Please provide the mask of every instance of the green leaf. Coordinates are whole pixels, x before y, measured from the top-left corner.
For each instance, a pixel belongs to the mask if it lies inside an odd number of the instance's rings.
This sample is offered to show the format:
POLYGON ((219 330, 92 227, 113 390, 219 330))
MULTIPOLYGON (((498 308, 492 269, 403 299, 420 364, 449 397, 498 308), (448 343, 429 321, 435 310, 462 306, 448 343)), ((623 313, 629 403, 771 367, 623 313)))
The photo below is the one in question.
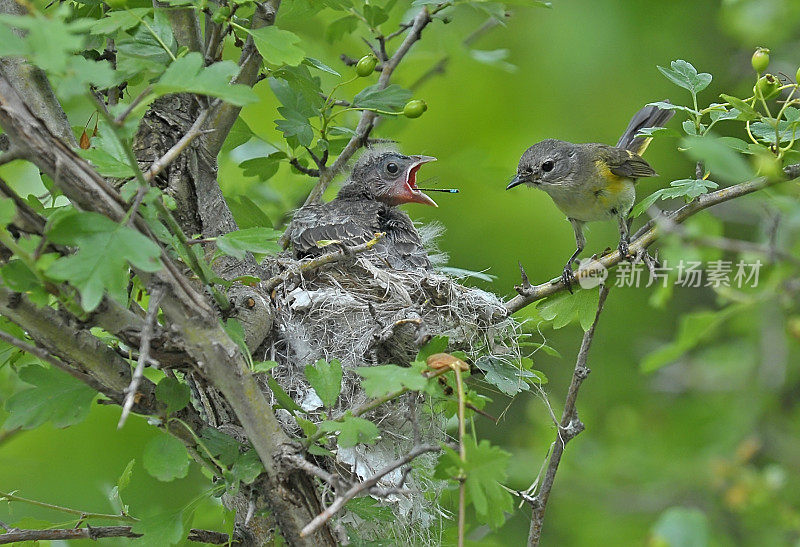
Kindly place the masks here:
POLYGON ((109 499, 117 511, 128 514, 129 508, 123 501, 121 495, 122 491, 126 489, 129 484, 133 469, 136 459, 131 459, 118 479, 115 485, 111 490, 109 494, 109 499))
POLYGON ((338 72, 318 59, 310 57, 307 57, 303 63, 306 64, 324 72, 337 76, 341 76, 338 72))
POLYGON ((333 406, 338 398, 341 390, 341 383, 343 374, 341 364, 338 359, 334 359, 329 363, 323 359, 319 359, 315 364, 305 366, 305 375, 311 386, 322 401, 325 407, 329 408, 333 406))
POLYGON ((57 280, 68 281, 78 289, 81 295, 81 304, 85 311, 92 311, 98 306, 106 290, 119 303, 127 303, 128 264, 145 271, 152 272, 161 269, 160 249, 153 241, 124 224, 117 224, 105 216, 92 212, 71 211, 58 217, 47 232, 47 238, 56 244, 78 246, 78 251, 71 255, 60 258, 47 269, 47 275, 57 280))
POLYGON ((163 513, 148 517, 142 518, 131 526, 134 533, 144 534, 143 538, 136 540, 136 545, 172 545, 181 542, 185 535, 183 512, 181 509, 180 511, 163 513))
POLYGON ((243 260, 246 256, 246 252, 275 254, 282 251, 282 247, 276 242, 281 233, 271 228, 261 227, 253 227, 231 232, 218 237, 216 240, 217 249, 225 254, 243 260))
MULTIPOLYGON (((98 135, 91 139, 92 148, 77 151, 82 157, 92 163, 101 175, 109 177, 122 178, 129 178, 135 175, 134 169, 128 162, 125 148, 108 124, 104 123, 98 125, 98 135)), ((138 185, 130 185, 134 191, 138 189, 138 185)))
POLYGON ((760 119, 760 116, 751 105, 743 100, 733 96, 725 94, 719 95, 740 113, 739 114, 736 119, 743 121, 754 121, 760 119))
POLYGON ((56 427, 65 427, 79 423, 86 418, 97 392, 72 376, 57 369, 34 365, 30 365, 21 369, 18 374, 19 379, 33 386, 13 394, 6 402, 5 407, 9 415, 2 427, 7 430, 18 428, 31 429, 49 421, 56 427))
POLYGON ((274 368, 278 366, 279 363, 275 361, 263 361, 254 363, 252 373, 264 373, 268 372, 274 368))
POLYGON ((364 390, 369 397, 378 397, 399 391, 404 388, 414 391, 424 390, 428 383, 428 379, 421 374, 426 368, 424 360, 416 361, 409 367, 403 367, 395 365, 386 365, 356 368, 356 372, 364 378, 361 385, 364 390))
POLYGON ((299 65, 305 58, 305 52, 297 44, 301 44, 301 39, 293 33, 288 31, 279 29, 273 25, 247 31, 253 38, 257 49, 267 63, 274 65, 299 65))
POLYGON ((272 228, 273 224, 271 220, 255 202, 245 195, 237 195, 228 202, 238 226, 242 229, 257 227, 265 227, 272 228))
POLYGON ((689 107, 664 101, 658 101, 656 102, 648 103, 647 107, 648 106, 655 106, 663 110, 673 110, 686 112, 693 115, 700 115, 700 112, 689 107))
POLYGON ((236 106, 241 106, 258 101, 257 97, 249 86, 238 84, 231 84, 231 80, 237 73, 239 68, 233 61, 221 61, 206 67, 202 56, 199 52, 192 52, 171 63, 160 79, 153 87, 153 91, 158 95, 164 95, 172 93, 189 92, 217 97, 236 106))
POLYGON ((711 74, 705 73, 698 73, 696 69, 689 63, 683 60, 676 60, 671 62, 670 68, 666 68, 658 66, 658 70, 672 82, 681 87, 688 90, 694 94, 706 88, 712 80, 711 74))
POLYGON ((135 27, 140 24, 140 20, 152 15, 153 8, 132 8, 123 10, 107 12, 105 16, 95 21, 90 28, 90 33, 96 35, 109 35, 121 31, 126 31, 135 27))
POLYGON ((660 195, 661 199, 668 199, 682 197, 688 202, 706 193, 711 189, 715 189, 719 186, 713 181, 698 179, 681 179, 670 182, 670 187, 660 190, 660 195))
POLYGON ((349 448, 361 443, 366 444, 373 444, 379 435, 379 431, 376 425, 368 420, 353 416, 348 414, 340 421, 325 420, 319 424, 319 430, 329 433, 334 433, 338 432, 338 446, 342 448, 349 448))
POLYGON ((346 504, 346 508, 361 518, 370 522, 392 522, 396 519, 392 507, 381 505, 381 502, 371 497, 366 496, 352 499, 346 504))
POLYGON ((506 469, 511 455, 484 439, 478 444, 471 438, 466 440, 466 461, 462 462, 457 452, 445 446, 438 462, 434 477, 444 479, 455 478, 462 474, 466 476, 467 504, 471 503, 480 519, 486 522, 495 530, 505 522, 505 512, 512 512, 513 502, 511 495, 500 485, 506 478, 506 469))
MULTIPOLYGON (((761 122, 757 122, 750 125, 750 130, 753 135, 763 142, 772 144, 776 144, 776 129, 769 123, 761 122)), ((778 125, 777 137, 781 144, 790 142, 797 136, 798 130, 798 126, 797 122, 792 122, 785 120, 779 120, 778 125)))
POLYGON ((9 224, 13 222, 16 214, 16 207, 14 202, 12 198, 8 197, 3 197, 5 198, 0 198, 0 226, 4 228, 9 224))
POLYGON ((387 110, 400 109, 412 98, 412 92, 402 88, 396 84, 392 84, 382 90, 377 83, 364 89, 355 96, 353 102, 353 106, 357 107, 387 110))
POLYGON ((205 427, 201 432, 200 438, 204 447, 224 465, 233 465, 240 456, 240 449, 242 445, 233 437, 218 430, 210 427, 205 427))
POLYGON ((571 294, 563 294, 554 296, 547 299, 537 308, 544 319, 553 321, 553 328, 558 329, 578 319, 584 331, 588 330, 595 318, 599 296, 598 292, 594 290, 581 290, 571 294))
POLYGON ((421 347, 415 359, 415 361, 425 362, 429 356, 438 353, 444 353, 447 349, 449 340, 447 336, 441 335, 435 335, 426 344, 421 347))
POLYGON ((165 377, 159 381, 156 387, 155 394, 157 399, 167 405, 167 412, 172 413, 182 409, 188 405, 190 401, 191 393, 188 385, 181 382, 175 378, 171 377, 165 377))
POLYGON ((289 411, 293 416, 295 412, 305 412, 283 389, 272 376, 268 376, 267 379, 268 386, 272 392, 279 407, 289 411))
POLYGON ((731 305, 726 308, 714 311, 704 310, 688 313, 681 316, 677 334, 674 340, 660 347, 644 357, 640 364, 642 372, 651 372, 673 362, 705 340, 713 336, 721 324, 733 315, 746 309, 746 305, 731 305))
POLYGON ((663 545, 671 547, 707 547, 710 543, 710 533, 708 519, 702 511, 695 508, 671 507, 663 512, 653 527, 650 544, 655 545, 663 545))
POLYGON ((264 467, 257 453, 253 448, 238 457, 231 470, 234 478, 241 481, 246 484, 252 483, 264 471, 264 467))
POLYGON ((734 182, 740 182, 751 179, 754 175, 750 164, 717 137, 708 135, 701 137, 686 137, 681 142, 681 146, 686 148, 686 152, 692 159, 704 162, 705 168, 711 172, 713 178, 720 178, 734 182))
POLYGON ((179 478, 183 478, 188 474, 189 466, 188 454, 186 448, 181 441, 171 435, 160 433, 146 444, 143 453, 143 465, 149 474, 159 480, 167 482, 179 478))
POLYGON ((521 363, 519 367, 502 357, 491 355, 480 357, 474 364, 485 373, 484 379, 489 383, 495 386, 502 392, 509 396, 513 396, 522 391, 528 390, 531 380, 541 378, 536 373, 523 367, 521 363))
POLYGON ((357 30, 359 21, 355 15, 348 15, 335 20, 328 25, 325 31, 325 39, 329 42, 334 42, 339 40, 343 37, 352 33, 357 30))
POLYGON ((249 141, 254 135, 251 129, 240 115, 236 119, 223 144, 222 149, 223 152, 228 152, 249 141))
POLYGON ((313 139, 314 133, 313 129, 307 117, 296 111, 281 107, 279 111, 285 119, 274 120, 276 125, 277 129, 281 131, 286 139, 296 139, 297 143, 302 146, 310 146, 313 139))

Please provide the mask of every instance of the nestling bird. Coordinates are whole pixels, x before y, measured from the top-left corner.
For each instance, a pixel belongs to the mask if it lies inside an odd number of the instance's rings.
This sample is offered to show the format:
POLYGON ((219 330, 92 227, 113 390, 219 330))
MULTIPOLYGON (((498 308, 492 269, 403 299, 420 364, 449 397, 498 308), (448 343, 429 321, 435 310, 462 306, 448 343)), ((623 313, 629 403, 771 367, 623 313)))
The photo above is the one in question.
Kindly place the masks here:
POLYGON ((396 206, 406 203, 417 203, 438 206, 433 200, 416 187, 416 174, 421 166, 437 158, 419 155, 407 156, 394 151, 382 150, 372 150, 365 153, 358 161, 335 199, 327 203, 306 206, 296 211, 288 232, 296 257, 314 256, 326 252, 317 242, 331 240, 350 246, 371 241, 379 231, 386 234, 371 250, 375 263, 395 269, 404 270, 420 268, 430 269, 430 262, 417 231, 408 215, 396 206))
POLYGON ((616 218, 619 225, 620 239, 618 247, 623 258, 629 258, 629 233, 630 223, 628 215, 635 201, 635 183, 638 178, 656 176, 655 170, 640 156, 648 146, 651 138, 637 135, 641 129, 664 126, 673 115, 673 111, 660 109, 655 106, 646 106, 635 114, 616 146, 593 143, 575 144, 561 140, 549 139, 539 142, 526 150, 520 159, 516 175, 507 186, 507 190, 522 184, 541 189, 548 193, 560 210, 566 214, 574 230, 577 248, 564 267, 562 278, 569 289, 574 279, 572 264, 585 246, 583 227, 586 222, 616 218))

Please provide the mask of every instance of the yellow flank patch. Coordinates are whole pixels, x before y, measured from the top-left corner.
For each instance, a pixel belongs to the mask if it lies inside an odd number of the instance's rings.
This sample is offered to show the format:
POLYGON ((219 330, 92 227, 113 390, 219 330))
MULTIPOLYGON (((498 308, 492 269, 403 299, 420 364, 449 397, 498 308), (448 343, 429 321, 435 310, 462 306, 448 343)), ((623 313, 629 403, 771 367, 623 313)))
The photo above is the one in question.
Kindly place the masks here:
POLYGON ((595 163, 598 173, 606 183, 603 191, 596 194, 598 200, 603 208, 610 208, 617 205, 618 197, 625 188, 624 180, 626 179, 617 175, 612 172, 607 164, 604 160, 596 160, 595 163))

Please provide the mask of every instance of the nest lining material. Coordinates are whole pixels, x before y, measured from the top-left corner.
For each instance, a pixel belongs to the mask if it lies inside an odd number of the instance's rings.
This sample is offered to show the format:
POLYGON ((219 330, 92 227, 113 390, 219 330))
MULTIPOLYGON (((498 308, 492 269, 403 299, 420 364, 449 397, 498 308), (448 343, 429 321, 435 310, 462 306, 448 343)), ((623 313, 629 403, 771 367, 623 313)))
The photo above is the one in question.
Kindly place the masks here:
MULTIPOLYGON (((317 422, 322 420, 322 402, 307 382, 304 373, 305 365, 321 359, 339 359, 343 368, 342 390, 331 416, 337 416, 366 402, 368 398, 360 387, 361 378, 354 372, 356 367, 389 363, 406 365, 413 360, 422 344, 432 335, 449 336, 449 351, 462 350, 472 359, 488 354, 513 362, 520 358, 518 340, 521 335, 520 323, 508 316, 501 299, 489 292, 462 285, 454 278, 434 270, 389 270, 376 266, 366 253, 332 264, 305 278, 279 286, 273 296, 276 311, 271 334, 254 354, 257 359, 278 361, 279 365, 270 371, 277 382, 317 422)), ((408 394, 380 407, 365 416, 380 426, 381 436, 376 444, 344 449, 331 447, 337 456, 337 467, 348 469, 352 477, 363 479, 407 453, 416 444, 444 441, 447 437, 444 418, 431 410, 420 417, 418 394, 408 394)), ((408 544, 437 544, 434 523, 448 517, 435 503, 444 483, 431 479, 436 456, 428 453, 413 464, 414 469, 401 486, 403 471, 388 474, 377 486, 386 488, 403 486, 403 492, 389 496, 383 503, 390 504, 397 518, 388 534, 396 541, 408 544)), ((347 511, 337 522, 354 527, 362 539, 387 539, 387 524, 367 522, 347 511)), ((289 413, 281 410, 277 414, 287 432, 302 437, 301 430, 289 413)), ((435 228, 420 230, 428 245, 441 230, 435 228)), ((264 265, 268 270, 286 267, 286 256, 273 263, 264 265)), ((443 256, 430 247, 430 257, 441 260, 443 256)), ((264 382, 264 393, 272 395, 264 382)))

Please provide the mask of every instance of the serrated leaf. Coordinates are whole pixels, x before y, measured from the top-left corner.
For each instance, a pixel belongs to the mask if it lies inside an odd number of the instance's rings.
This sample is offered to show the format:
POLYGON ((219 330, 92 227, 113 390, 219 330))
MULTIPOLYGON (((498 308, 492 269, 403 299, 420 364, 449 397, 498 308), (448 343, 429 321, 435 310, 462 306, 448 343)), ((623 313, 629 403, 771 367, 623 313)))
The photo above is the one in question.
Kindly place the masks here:
POLYGON ((415 359, 415 361, 425 362, 428 357, 433 354, 446 352, 449 340, 447 336, 441 335, 435 335, 426 344, 421 347, 415 359))
POLYGON ((149 474, 159 480, 166 482, 185 477, 188 473, 189 467, 188 453, 182 442, 173 436, 164 433, 160 433, 145 445, 142 458, 143 465, 149 474))
POLYGON ((218 237, 216 240, 217 249, 225 254, 240 259, 244 259, 248 251, 253 253, 270 254, 276 253, 282 251, 282 247, 276 241, 281 233, 271 228, 263 227, 253 227, 231 232, 218 237))
POLYGON ((91 311, 97 307, 106 291, 117 301, 124 304, 127 300, 128 264, 148 272, 158 271, 161 267, 159 246, 145 236, 124 224, 118 224, 99 213, 72 211, 58 217, 47 232, 47 238, 56 244, 79 246, 76 253, 60 258, 47 269, 47 275, 52 278, 70 282, 81 293, 81 303, 84 310, 91 311))
POLYGON ((90 33, 96 35, 107 35, 115 33, 118 31, 126 31, 135 27, 140 24, 140 20, 152 14, 153 8, 132 8, 123 10, 107 12, 104 17, 94 22, 90 29, 90 33))
POLYGON ((31 429, 49 421, 56 427, 62 428, 79 423, 87 417, 92 403, 97 393, 96 391, 68 374, 57 369, 35 365, 30 365, 21 369, 18 374, 19 379, 33 386, 22 390, 12 395, 6 402, 5 407, 9 414, 2 427, 7 430, 18 428, 31 429))
POLYGON ((462 462, 458 454, 447 446, 443 447, 443 452, 436 467, 435 477, 452 479, 462 474, 466 476, 467 503, 471 503, 479 517, 494 529, 499 528, 505 521, 505 513, 512 511, 513 501, 510 494, 500 484, 506 480, 506 469, 511 455, 498 447, 492 445, 485 439, 478 444, 471 438, 465 442, 466 454, 466 461, 462 462))
POLYGON ((221 61, 205 67, 203 56, 198 52, 192 52, 171 63, 159 80, 153 87, 153 92, 158 95, 163 95, 172 93, 189 92, 217 97, 234 105, 241 106, 258 101, 257 97, 250 87, 242 84, 230 84, 240 68, 232 61, 221 61))
POLYGON ((286 139, 296 139, 297 143, 302 146, 310 146, 313 139, 314 133, 313 129, 307 117, 296 111, 283 107, 278 110, 284 115, 284 119, 274 120, 277 129, 281 131, 286 139))
POLYGON ((246 484, 253 483, 260 474, 264 472, 264 467, 257 453, 253 448, 238 457, 231 470, 234 477, 246 484))
POLYGON ((502 392, 509 396, 513 396, 521 392, 529 389, 530 380, 539 378, 534 372, 527 370, 521 366, 517 366, 504 358, 490 355, 480 357, 474 364, 485 373, 484 377, 485 381, 495 386, 502 392))
POLYGON ((311 386, 322 401, 324 406, 328 408, 332 407, 338 398, 341 390, 341 384, 343 373, 341 364, 338 359, 334 359, 329 363, 323 359, 319 359, 315 364, 305 366, 305 375, 311 386))
POLYGON ((734 107, 739 113, 737 119, 741 121, 751 121, 758 120, 760 116, 751 105, 743 100, 733 96, 725 94, 721 94, 720 96, 734 107))
POLYGON ((190 401, 191 393, 188 385, 181 382, 177 379, 172 377, 165 377, 159 381, 156 387, 155 394, 157 399, 167 405, 167 412, 172 413, 182 409, 188 405, 190 401))
POLYGON ((357 107, 387 110, 400 109, 412 98, 412 92, 403 88, 393 83, 382 90, 377 83, 364 89, 355 96, 353 102, 353 106, 357 107))
POLYGON ((154 545, 172 545, 178 543, 183 539, 185 534, 184 525, 183 511, 168 512, 142 518, 137 522, 132 525, 132 532, 140 534, 144 534, 142 538, 137 540, 137 544, 154 545))
POLYGON ((686 149, 686 153, 694 160, 703 161, 706 169, 711 172, 712 178, 719 178, 733 182, 741 182, 753 178, 754 174, 749 163, 718 138, 710 135, 700 137, 686 137, 681 142, 681 146, 686 149))
POLYGON ((339 41, 343 36, 353 33, 358 27, 358 20, 356 16, 352 15, 348 15, 330 22, 325 31, 325 39, 329 42, 339 41))
POLYGON ((696 69, 689 63, 683 60, 675 60, 670 63, 670 68, 666 68, 658 66, 658 70, 671 81, 677 85, 694 93, 701 91, 707 87, 712 80, 711 74, 705 73, 698 73, 696 69))
POLYGON ((329 433, 338 433, 338 446, 342 448, 349 448, 359 444, 373 444, 379 435, 379 431, 376 425, 368 420, 347 414, 341 421, 326 420, 319 424, 319 430, 329 433))
POLYGON ((305 52, 297 44, 301 44, 301 39, 293 33, 273 26, 266 26, 256 29, 248 29, 247 31, 253 38, 257 49, 267 63, 274 65, 299 65, 305 58, 305 52))
POLYGON ((361 385, 368 396, 373 397, 380 397, 406 388, 413 391, 422 391, 427 385, 429 379, 421 374, 426 368, 425 361, 416 361, 409 367, 403 367, 395 365, 386 365, 356 368, 356 372, 364 378, 361 385))

